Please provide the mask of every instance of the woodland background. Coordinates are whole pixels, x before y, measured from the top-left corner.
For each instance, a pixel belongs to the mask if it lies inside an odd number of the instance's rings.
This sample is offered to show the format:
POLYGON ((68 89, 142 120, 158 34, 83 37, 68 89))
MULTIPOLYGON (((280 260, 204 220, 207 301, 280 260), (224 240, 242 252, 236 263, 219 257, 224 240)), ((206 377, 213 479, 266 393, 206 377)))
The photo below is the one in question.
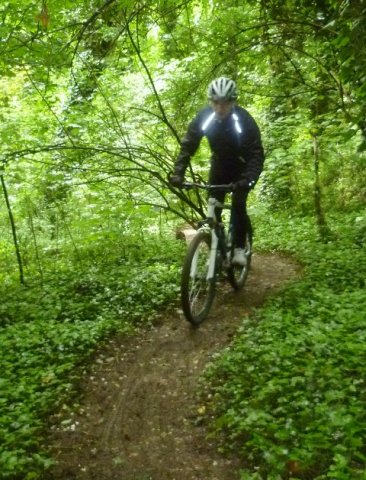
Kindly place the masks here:
MULTIPOLYGON (((366 455, 365 380, 365 266, 366 50, 362 47, 366 32, 366 5, 363 0, 151 1, 109 0, 4 0, 0 7, 0 173, 2 200, 0 204, 0 340, 1 344, 0 401, 0 478, 38 479, 52 462, 42 442, 48 414, 71 399, 84 362, 96 346, 116 330, 129 332, 149 321, 162 306, 177 298, 180 267, 185 247, 175 240, 174 228, 201 217, 205 199, 170 188, 167 179, 189 120, 206 101, 206 84, 221 74, 236 79, 240 92, 239 103, 253 115, 261 128, 266 154, 265 170, 249 202, 256 229, 256 250, 277 250, 294 255, 304 266, 304 278, 270 301, 254 318, 246 319, 233 345, 206 372, 206 382, 215 393, 209 409, 214 419, 212 427, 228 447, 251 461, 241 479, 311 478, 364 479, 366 455)), ((188 176, 205 180, 208 170, 208 148, 204 143, 195 158, 188 176)))

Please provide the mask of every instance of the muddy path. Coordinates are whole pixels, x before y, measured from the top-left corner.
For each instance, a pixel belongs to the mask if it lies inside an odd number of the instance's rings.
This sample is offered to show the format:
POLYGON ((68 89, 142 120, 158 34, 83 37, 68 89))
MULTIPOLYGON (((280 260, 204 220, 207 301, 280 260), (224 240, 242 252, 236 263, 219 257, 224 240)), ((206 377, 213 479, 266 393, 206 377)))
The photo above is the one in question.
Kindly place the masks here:
POLYGON ((81 387, 82 394, 79 412, 71 418, 64 418, 61 423, 54 425, 49 438, 50 449, 57 463, 47 478, 54 480, 232 480, 239 478, 240 465, 237 459, 224 457, 218 453, 215 444, 207 438, 207 431, 197 420, 200 407, 197 396, 199 378, 204 368, 214 354, 228 345, 245 315, 249 315, 253 308, 260 306, 269 295, 273 294, 287 282, 299 275, 299 267, 288 258, 276 255, 253 255, 252 267, 245 290, 237 294, 225 285, 220 287, 211 315, 199 329, 192 329, 178 311, 171 311, 153 327, 132 338, 115 338, 99 353, 91 370, 81 387))

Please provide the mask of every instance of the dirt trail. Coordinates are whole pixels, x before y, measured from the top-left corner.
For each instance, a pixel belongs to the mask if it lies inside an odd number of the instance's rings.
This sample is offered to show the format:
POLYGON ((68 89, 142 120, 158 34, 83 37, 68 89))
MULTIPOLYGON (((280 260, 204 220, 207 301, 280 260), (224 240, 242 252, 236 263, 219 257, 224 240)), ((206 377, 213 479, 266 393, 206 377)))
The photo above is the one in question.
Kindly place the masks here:
POLYGON ((239 462, 235 459, 222 457, 217 451, 214 444, 206 438, 207 432, 204 426, 196 423, 198 408, 196 393, 200 374, 213 355, 229 344, 243 317, 262 304, 264 299, 299 274, 299 267, 285 256, 269 255, 253 255, 252 267, 247 285, 241 293, 235 293, 226 285, 220 287, 211 315, 199 329, 192 329, 179 313, 171 313, 153 328, 133 338, 116 338, 98 356, 89 377, 82 386, 82 396, 80 412, 71 422, 54 428, 49 440, 51 449, 57 462, 49 478, 55 480, 232 480, 238 479, 239 462))

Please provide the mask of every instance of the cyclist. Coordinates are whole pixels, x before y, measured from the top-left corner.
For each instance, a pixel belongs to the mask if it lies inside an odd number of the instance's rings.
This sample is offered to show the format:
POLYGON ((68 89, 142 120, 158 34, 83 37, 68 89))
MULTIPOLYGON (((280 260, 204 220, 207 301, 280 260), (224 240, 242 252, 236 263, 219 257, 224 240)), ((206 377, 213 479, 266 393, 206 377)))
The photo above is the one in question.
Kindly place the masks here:
MULTIPOLYGON (((255 121, 247 111, 236 104, 237 90, 235 82, 223 76, 212 81, 208 88, 208 97, 210 105, 202 109, 190 123, 187 132, 182 141, 180 151, 175 163, 173 173, 169 176, 170 185, 180 187, 184 180, 184 174, 191 158, 197 150, 203 136, 207 137, 212 154, 209 178, 209 184, 233 184, 232 207, 232 216, 234 235, 234 250, 233 263, 242 266, 246 264, 245 250, 244 250, 246 234, 252 235, 252 227, 246 206, 249 191, 254 187, 263 169, 264 155, 260 131, 255 121)), ((225 192, 213 190, 212 195, 222 203, 225 197, 225 192)), ((216 213, 221 222, 221 210, 216 213)))

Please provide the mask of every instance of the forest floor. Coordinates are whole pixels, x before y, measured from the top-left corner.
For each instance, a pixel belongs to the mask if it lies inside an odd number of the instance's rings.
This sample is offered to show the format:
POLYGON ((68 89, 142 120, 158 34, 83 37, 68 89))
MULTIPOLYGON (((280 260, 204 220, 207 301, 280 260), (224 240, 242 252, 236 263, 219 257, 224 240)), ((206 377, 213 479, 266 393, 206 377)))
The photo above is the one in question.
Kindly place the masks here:
POLYGON ((198 396, 200 376, 213 355, 229 345, 244 317, 251 314, 254 308, 260 307, 268 296, 278 291, 284 284, 300 275, 300 267, 292 260, 287 257, 275 254, 253 254, 252 267, 246 286, 242 292, 236 293, 225 283, 219 285, 218 293, 211 315, 198 329, 192 329, 179 310, 170 309, 150 328, 132 337, 116 337, 98 352, 81 386, 80 408, 73 416, 62 414, 55 416, 48 440, 51 452, 57 463, 51 470, 48 478, 55 480, 232 480, 239 479, 240 460, 218 453, 216 442, 207 438, 207 428, 200 420, 203 409, 198 396))

